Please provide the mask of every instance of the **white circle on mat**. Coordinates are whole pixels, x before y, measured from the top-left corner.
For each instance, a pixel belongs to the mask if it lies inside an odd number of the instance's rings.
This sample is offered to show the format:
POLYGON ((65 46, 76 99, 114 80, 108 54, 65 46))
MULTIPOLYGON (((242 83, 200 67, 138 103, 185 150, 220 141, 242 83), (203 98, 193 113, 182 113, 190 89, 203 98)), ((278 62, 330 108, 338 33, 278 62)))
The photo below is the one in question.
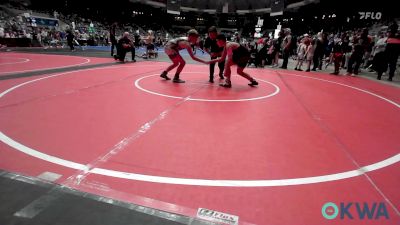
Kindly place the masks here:
MULTIPOLYGON (((388 158, 372 164, 353 170, 337 173, 325 175, 306 177, 285 179, 265 180, 221 180, 199 179, 168 177, 147 175, 99 168, 90 168, 86 165, 67 160, 46 154, 17 142, 0 131, 0 140, 4 143, 17 150, 33 157, 49 162, 66 167, 79 170, 88 171, 88 173, 96 174, 113 177, 148 182, 183 185, 210 186, 233 187, 258 187, 299 185, 319 183, 340 180, 354 177, 392 165, 400 161, 400 153, 388 158)), ((287 74, 294 76, 317 80, 334 84, 349 88, 371 95, 389 103, 400 109, 400 105, 395 102, 376 94, 356 87, 332 81, 311 77, 293 74, 287 74)), ((76 72, 100 69, 103 68, 94 68, 57 74, 44 77, 23 83, 10 88, 0 94, 0 98, 14 90, 28 84, 53 77, 76 72)), ((116 68, 120 67, 112 67, 116 68)))
MULTIPOLYGON (((263 99, 275 96, 277 94, 280 92, 280 88, 275 84, 271 82, 267 81, 257 78, 257 81, 260 81, 269 84, 275 88, 274 92, 270 94, 262 96, 252 98, 232 99, 215 99, 195 98, 190 98, 178 96, 169 95, 160 93, 146 89, 140 86, 140 81, 147 78, 157 76, 159 76, 159 74, 155 74, 146 76, 140 78, 135 81, 135 87, 143 91, 151 94, 160 96, 165 97, 179 99, 186 99, 190 101, 194 101, 215 102, 236 102, 251 101, 263 99)), ((186 72, 185 74, 189 73, 193 74, 194 73, 201 73, 199 72, 186 72)))
POLYGON ((30 61, 30 59, 26 58, 13 57, 5 56, 1 56, 0 59, 3 58, 7 58, 18 59, 22 59, 22 61, 10 62, 4 63, 0 63, 0 67, 2 65, 10 65, 14 64, 25 63, 30 61))

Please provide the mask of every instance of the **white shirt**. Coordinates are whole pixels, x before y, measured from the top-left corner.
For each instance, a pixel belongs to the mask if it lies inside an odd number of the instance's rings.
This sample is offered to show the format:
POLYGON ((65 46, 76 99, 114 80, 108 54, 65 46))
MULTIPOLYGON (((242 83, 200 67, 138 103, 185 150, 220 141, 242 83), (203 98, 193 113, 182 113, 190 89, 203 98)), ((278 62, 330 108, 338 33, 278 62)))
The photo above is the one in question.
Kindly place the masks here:
POLYGON ((376 42, 374 50, 374 54, 375 54, 385 51, 386 44, 387 38, 388 37, 385 37, 381 38, 376 42))

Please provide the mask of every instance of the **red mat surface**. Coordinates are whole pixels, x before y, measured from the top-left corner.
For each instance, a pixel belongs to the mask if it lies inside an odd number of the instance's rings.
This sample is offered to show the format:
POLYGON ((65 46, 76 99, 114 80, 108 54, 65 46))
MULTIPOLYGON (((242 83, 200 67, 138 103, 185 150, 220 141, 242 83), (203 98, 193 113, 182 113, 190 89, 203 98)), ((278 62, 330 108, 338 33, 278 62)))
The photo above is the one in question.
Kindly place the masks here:
POLYGON ((200 65, 187 65, 182 74, 185 84, 177 84, 159 79, 160 72, 166 67, 167 63, 146 62, 55 74, 16 81, 6 81, 0 85, 0 129, 2 133, 0 149, 0 168, 33 176, 49 171, 63 175, 58 182, 81 190, 174 212, 193 216, 199 206, 239 216, 242 224, 393 224, 400 222, 399 165, 400 89, 360 78, 328 76, 324 74, 262 69, 247 69, 261 84, 257 87, 249 87, 245 79, 234 75, 232 90, 208 83, 208 67, 200 65), (321 209, 326 202, 354 204, 349 210, 355 219, 348 218, 328 220, 322 216, 321 209), (384 203, 389 216, 376 219, 359 219, 355 203, 376 203, 384 203), (76 168, 92 170, 88 174, 76 168))
POLYGON ((101 63, 113 62, 114 60, 110 58, 101 58, 83 57, 75 56, 53 55, 38 54, 20 53, 0 53, 0 76, 3 75, 17 73, 29 72, 47 69, 56 69, 69 67, 89 65, 101 63))

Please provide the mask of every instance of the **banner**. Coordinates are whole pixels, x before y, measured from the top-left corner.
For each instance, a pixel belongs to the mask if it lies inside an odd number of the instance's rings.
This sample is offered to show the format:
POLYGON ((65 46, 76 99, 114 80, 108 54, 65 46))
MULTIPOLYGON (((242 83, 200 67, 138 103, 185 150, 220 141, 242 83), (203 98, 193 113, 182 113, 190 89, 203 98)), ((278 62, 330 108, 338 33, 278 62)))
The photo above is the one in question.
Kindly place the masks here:
POLYGON ((283 15, 284 5, 284 0, 272 0, 271 3, 271 11, 270 16, 274 16, 283 15))
POLYGON ((167 13, 178 15, 180 15, 181 0, 167 0, 167 13))
POLYGON ((60 24, 59 23, 58 19, 49 18, 35 17, 31 17, 26 20, 32 24, 30 25, 34 27, 41 26, 49 26, 56 27, 60 24))
POLYGON ((360 20, 365 19, 380 20, 382 17, 382 13, 380 12, 359 12, 360 18, 359 18, 360 20))
POLYGON ((222 12, 223 13, 229 13, 229 3, 227 2, 223 5, 222 12))
POLYGON ((239 217, 234 215, 229 214, 208 209, 203 208, 199 208, 197 212, 197 217, 202 219, 210 221, 215 222, 222 225, 238 225, 239 223, 239 217))

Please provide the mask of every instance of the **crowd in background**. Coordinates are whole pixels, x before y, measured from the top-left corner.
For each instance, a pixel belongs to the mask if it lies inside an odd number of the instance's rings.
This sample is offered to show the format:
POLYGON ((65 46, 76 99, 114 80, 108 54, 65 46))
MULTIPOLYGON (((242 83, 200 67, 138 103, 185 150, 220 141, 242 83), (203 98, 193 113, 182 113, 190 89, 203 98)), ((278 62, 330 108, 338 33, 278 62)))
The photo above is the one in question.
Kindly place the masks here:
POLYGON ((251 43, 249 48, 252 54, 252 60, 249 62, 257 67, 263 67, 267 65, 271 67, 278 67, 279 58, 283 59, 280 68, 287 69, 289 56, 298 61, 293 69, 303 71, 302 67, 304 63, 307 72, 326 69, 331 63, 334 67, 332 74, 339 75, 341 69, 346 69, 346 75, 357 76, 361 68, 378 73, 377 79, 381 79, 382 74, 389 68, 389 76, 388 80, 392 80, 397 66, 400 52, 400 35, 397 22, 393 21, 388 27, 382 27, 382 29, 376 30, 371 34, 367 28, 352 31, 333 33, 326 33, 322 31, 312 35, 308 34, 297 36, 292 35, 290 29, 287 28, 281 31, 278 38, 265 37, 260 41, 251 43))
MULTIPOLYGON (((348 75, 356 76, 361 68, 378 73, 377 79, 381 79, 382 74, 389 67, 389 80, 392 80, 393 74, 396 68, 399 52, 399 36, 397 23, 394 21, 389 24, 383 24, 371 32, 366 28, 334 33, 320 32, 305 34, 292 34, 290 28, 282 29, 277 38, 265 33, 262 38, 254 38, 249 35, 240 37, 237 32, 228 35, 232 41, 240 42, 250 50, 251 56, 249 66, 263 67, 267 66, 287 69, 289 57, 296 60, 296 65, 293 69, 306 72, 326 69, 330 64, 334 66, 333 74, 339 74, 341 69, 345 69, 348 75)), ((74 39, 78 45, 108 46, 112 44, 110 38, 110 32, 111 22, 106 20, 98 21, 84 18, 74 14, 70 15, 54 12, 54 17, 60 22, 55 26, 32 26, 31 21, 22 15, 14 15, 4 10, 0 10, 0 38, 27 38, 32 40, 32 46, 53 47, 67 47, 67 36, 74 39)), ((126 24, 119 23, 115 29, 115 40, 120 39, 124 32, 129 32, 136 48, 148 44, 146 38, 150 29, 152 42, 156 48, 164 45, 169 39, 180 36, 185 36, 186 29, 174 29, 166 30, 162 28, 154 29, 146 25, 126 24)), ((200 37, 198 48, 202 49, 206 34, 200 37)))

